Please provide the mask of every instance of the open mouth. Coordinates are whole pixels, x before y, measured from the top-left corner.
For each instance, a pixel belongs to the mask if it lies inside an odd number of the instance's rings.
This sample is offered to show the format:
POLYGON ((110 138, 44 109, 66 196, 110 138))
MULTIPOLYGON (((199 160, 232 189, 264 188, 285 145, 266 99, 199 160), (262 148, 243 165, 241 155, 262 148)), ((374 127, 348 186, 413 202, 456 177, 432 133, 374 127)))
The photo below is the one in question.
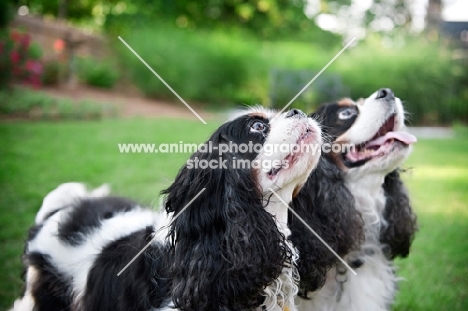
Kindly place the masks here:
POLYGON ((283 167, 284 166, 279 166, 281 167, 273 168, 267 173, 267 174, 269 178, 273 178, 275 176, 280 172, 283 167))
MULTIPOLYGON (((275 177, 284 167, 285 169, 285 163, 288 163, 287 167, 288 167, 296 162, 297 162, 300 152, 293 152, 288 155, 284 159, 277 167, 273 167, 267 174, 270 179, 275 177)), ((302 143, 308 143, 312 138, 313 133, 314 133, 313 129, 309 126, 307 126, 305 130, 300 136, 296 142, 296 145, 300 145, 302 143)))
POLYGON ((372 139, 357 145, 348 152, 343 155, 346 166, 356 166, 361 165, 374 158, 383 156, 389 154, 392 150, 395 144, 398 143, 404 146, 409 146, 417 141, 416 137, 406 132, 400 131, 395 131, 396 114, 392 114, 387 120, 379 129, 372 139))

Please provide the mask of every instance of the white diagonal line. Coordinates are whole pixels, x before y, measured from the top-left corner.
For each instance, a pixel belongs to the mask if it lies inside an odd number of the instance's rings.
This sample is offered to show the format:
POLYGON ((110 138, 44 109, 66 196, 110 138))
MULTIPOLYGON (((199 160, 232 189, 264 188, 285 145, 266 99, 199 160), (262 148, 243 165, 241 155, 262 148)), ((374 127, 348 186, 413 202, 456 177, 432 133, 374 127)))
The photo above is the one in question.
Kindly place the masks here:
POLYGON ((355 41, 356 37, 353 37, 349 43, 338 52, 333 59, 330 60, 325 67, 323 67, 321 71, 314 76, 312 80, 307 83, 289 102, 281 111, 276 114, 276 115, 270 122, 274 120, 275 119, 289 107, 309 86, 328 68, 348 47, 355 41))
POLYGON ((269 188, 269 189, 288 209, 306 226, 323 244, 341 261, 354 275, 358 274, 349 266, 347 262, 343 259, 325 242, 308 224, 290 207, 273 189, 269 188))
MULTIPOLYGON (((147 243, 137 255, 135 255, 133 259, 116 275, 119 276, 136 260, 152 243, 157 237, 157 232, 151 241, 147 243)), ((207 188, 202 188, 202 189, 191 201, 186 204, 180 212, 175 215, 167 226, 168 227, 186 210, 195 199, 203 193, 206 189, 207 188)))
POLYGON ((170 91, 190 110, 193 114, 197 116, 200 121, 205 124, 207 124, 198 113, 187 104, 182 97, 178 95, 166 81, 158 74, 140 57, 126 42, 126 41, 119 36, 118 38, 135 56, 153 73, 170 91))

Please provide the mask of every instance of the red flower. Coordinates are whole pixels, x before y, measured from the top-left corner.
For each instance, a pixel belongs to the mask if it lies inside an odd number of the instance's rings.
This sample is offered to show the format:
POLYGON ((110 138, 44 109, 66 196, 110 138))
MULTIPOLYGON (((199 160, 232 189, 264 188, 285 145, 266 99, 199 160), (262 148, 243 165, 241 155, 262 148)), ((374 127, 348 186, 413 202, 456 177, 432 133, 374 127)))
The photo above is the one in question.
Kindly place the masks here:
POLYGON ((55 40, 54 45, 54 50, 57 52, 61 52, 65 48, 65 44, 64 40, 60 39, 56 39, 58 40, 55 40))
POLYGON ((27 60, 25 64, 25 69, 29 71, 34 71, 34 67, 35 63, 34 65, 35 62, 32 60, 27 60))
POLYGON ((10 55, 10 57, 11 61, 15 64, 19 62, 20 60, 20 55, 18 51, 12 51, 10 55))
POLYGON ((41 74, 42 72, 42 64, 38 61, 31 60, 27 60, 25 64, 25 69, 35 74, 41 74))
POLYGON ((10 36, 13 41, 18 42, 21 38, 21 33, 17 31, 12 31, 10 36))
POLYGON ((20 39, 20 44, 24 49, 28 49, 30 44, 31 40, 30 36, 27 34, 23 34, 23 35, 20 39))

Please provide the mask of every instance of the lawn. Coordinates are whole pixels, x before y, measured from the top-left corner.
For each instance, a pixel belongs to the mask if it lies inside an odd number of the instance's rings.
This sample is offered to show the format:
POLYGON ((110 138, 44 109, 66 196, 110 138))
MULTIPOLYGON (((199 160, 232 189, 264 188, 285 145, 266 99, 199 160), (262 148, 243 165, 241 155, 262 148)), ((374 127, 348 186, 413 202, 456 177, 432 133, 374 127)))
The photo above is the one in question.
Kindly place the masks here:
POLYGON ((418 215, 420 229, 416 237, 409 258, 397 262, 400 268, 398 273, 406 279, 400 285, 400 291, 395 310, 401 311, 418 310, 468 310, 468 152, 468 133, 465 129, 458 131, 457 139, 449 140, 422 140, 415 145, 414 152, 405 166, 410 168, 404 177, 409 188, 414 207, 418 215))
POLYGON ((0 310, 5 310, 20 293, 22 288, 20 259, 28 227, 33 224, 34 216, 41 204, 44 195, 61 183, 69 181, 82 181, 91 186, 98 186, 104 182, 110 183, 115 193, 133 197, 145 205, 157 207, 159 203, 159 192, 170 184, 178 170, 187 158, 189 154, 119 154, 118 143, 177 143, 181 141, 189 143, 202 143, 217 126, 214 121, 205 126, 200 121, 166 119, 162 120, 132 119, 134 120, 110 120, 89 122, 37 123, 20 123, 0 124, 0 253, 0 310))
MULTIPOLYGON (((168 186, 179 168, 187 158, 189 154, 119 154, 117 143, 202 143, 219 123, 212 121, 206 126, 197 121, 166 119, 154 120, 135 119, 131 120, 109 120, 90 122, 35 123, 16 123, 0 124, 0 268, 0 310, 5 310, 20 293, 22 287, 20 258, 27 229, 31 224, 45 194, 64 181, 82 181, 92 186, 97 186, 104 182, 109 182, 116 193, 137 198, 140 202, 156 208, 159 203, 159 191, 168 186)), ((407 280, 402 283, 395 310, 468 310, 468 229, 468 134, 457 139, 444 141, 434 140, 423 140, 418 143, 406 167, 411 168, 405 175, 419 219, 420 228, 409 259, 398 261, 399 273, 407 280)))

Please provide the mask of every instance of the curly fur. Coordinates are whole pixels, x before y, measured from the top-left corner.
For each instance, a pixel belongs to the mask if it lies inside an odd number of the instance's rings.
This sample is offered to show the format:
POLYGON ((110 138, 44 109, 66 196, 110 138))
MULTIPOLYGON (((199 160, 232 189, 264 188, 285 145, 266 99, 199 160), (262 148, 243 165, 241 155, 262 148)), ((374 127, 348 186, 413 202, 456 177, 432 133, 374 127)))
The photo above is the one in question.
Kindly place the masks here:
MULTIPOLYGON (((207 188, 194 203, 172 223, 169 233, 174 261, 170 269, 172 277, 172 295, 175 305, 184 310, 245 310, 259 305, 265 285, 274 281, 280 274, 285 263, 291 260, 291 253, 284 236, 278 229, 272 215, 265 211, 258 186, 249 169, 216 169, 207 171, 200 169, 188 169, 184 166, 178 174, 173 185, 164 191, 168 195, 165 204, 166 212, 177 214, 203 187, 207 188), (215 301, 212 297, 219 297, 215 301)), ((236 140, 235 133, 225 137, 230 132, 223 128, 210 138, 214 146, 236 140)), ((206 153, 196 153, 191 157, 210 160, 219 155, 206 153)), ((233 154, 227 153, 222 155, 228 166, 232 161, 233 154)))
MULTIPOLYGON (((309 177, 303 188, 297 197, 293 199, 291 206, 316 232, 322 238, 341 256, 346 254, 353 250, 358 248, 364 237, 363 232, 363 221, 360 214, 354 207, 354 197, 346 187, 343 180, 341 171, 334 164, 327 154, 321 158, 316 169, 309 177)), ((336 258, 300 221, 290 214, 289 222, 292 233, 290 239, 299 251, 298 267, 300 275, 300 287, 305 293, 316 290, 324 284, 327 272, 336 262, 336 258)))
POLYGON ((387 246, 384 250, 387 256, 392 259, 398 256, 404 257, 408 256, 413 239, 417 230, 416 216, 411 207, 408 192, 400 177, 399 169, 394 171, 385 176, 383 187, 386 199, 385 208, 383 212, 383 218, 386 222, 386 226, 380 231, 380 240, 383 245, 387 246))

